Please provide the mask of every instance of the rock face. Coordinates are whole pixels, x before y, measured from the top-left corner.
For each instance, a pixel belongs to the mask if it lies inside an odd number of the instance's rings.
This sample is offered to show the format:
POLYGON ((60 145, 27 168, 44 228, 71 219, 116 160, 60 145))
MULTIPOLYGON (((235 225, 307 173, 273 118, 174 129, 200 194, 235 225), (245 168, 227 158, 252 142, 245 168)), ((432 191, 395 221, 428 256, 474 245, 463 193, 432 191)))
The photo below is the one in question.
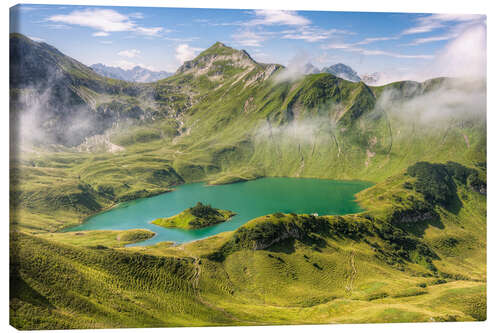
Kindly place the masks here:
POLYGON ((321 72, 328 73, 332 74, 343 79, 353 82, 357 82, 361 81, 361 79, 355 71, 350 67, 344 64, 340 63, 327 67, 326 67, 321 70, 321 72))
POLYGON ((132 82, 138 82, 143 83, 154 82, 168 77, 174 74, 169 72, 163 71, 154 71, 144 68, 140 66, 136 66, 130 69, 124 69, 120 67, 109 66, 100 63, 89 66, 98 74, 111 78, 132 82))
POLYGON ((255 60, 253 60, 247 52, 243 50, 236 50, 229 47, 220 42, 217 42, 209 48, 196 57, 195 59, 187 61, 177 70, 175 74, 193 74, 197 76, 207 74, 210 76, 218 75, 222 74, 225 66, 230 66, 233 68, 246 69, 255 67, 259 65, 255 60))
POLYGON ((10 89, 11 122, 18 128, 17 135, 21 136, 21 140, 29 139, 37 142, 62 144, 69 146, 79 145, 87 137, 102 133, 119 119, 128 118, 139 118, 144 112, 133 105, 125 105, 111 98, 111 102, 98 104, 98 95, 123 96, 135 97, 140 94, 141 88, 133 84, 120 81, 113 81, 97 74, 93 70, 77 61, 63 54, 53 47, 45 43, 38 43, 20 34, 10 34, 10 89), (21 130, 30 131, 22 134, 21 130), (127 114, 132 108, 134 112, 127 114))

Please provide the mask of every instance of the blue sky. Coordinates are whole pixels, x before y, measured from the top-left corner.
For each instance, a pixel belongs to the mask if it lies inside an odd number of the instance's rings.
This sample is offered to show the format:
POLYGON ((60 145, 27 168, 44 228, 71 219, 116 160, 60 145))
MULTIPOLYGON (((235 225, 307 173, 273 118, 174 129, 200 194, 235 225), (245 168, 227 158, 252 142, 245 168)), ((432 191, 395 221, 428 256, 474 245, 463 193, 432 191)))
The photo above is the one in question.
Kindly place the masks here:
POLYGON ((340 12, 255 10, 186 9, 176 8, 114 7, 43 5, 22 5, 13 8, 10 13, 18 20, 11 20, 11 31, 20 32, 38 41, 43 41, 54 46, 64 53, 88 65, 99 63, 127 68, 137 64, 156 70, 174 71, 183 61, 188 60, 217 41, 238 49, 246 49, 257 61, 277 63, 287 65, 295 61, 308 61, 320 68, 340 62, 345 63, 361 74, 372 72, 409 72, 413 69, 436 66, 436 60, 454 43, 467 50, 469 45, 485 49, 487 44, 470 42, 471 38, 477 38, 477 34, 460 44, 457 40, 473 28, 482 27, 485 33, 485 16, 475 15, 340 12))

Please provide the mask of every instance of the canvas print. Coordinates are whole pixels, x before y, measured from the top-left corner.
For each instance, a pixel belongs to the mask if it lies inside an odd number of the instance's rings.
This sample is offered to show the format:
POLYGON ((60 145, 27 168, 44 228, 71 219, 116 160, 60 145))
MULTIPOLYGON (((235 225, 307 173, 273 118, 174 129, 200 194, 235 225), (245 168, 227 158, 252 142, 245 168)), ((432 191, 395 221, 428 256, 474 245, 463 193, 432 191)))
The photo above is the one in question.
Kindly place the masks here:
POLYGON ((486 321, 486 16, 475 14, 344 12, 237 9, 157 8, 44 5, 16 5, 10 9, 10 324, 19 329, 50 329, 305 324, 486 321))

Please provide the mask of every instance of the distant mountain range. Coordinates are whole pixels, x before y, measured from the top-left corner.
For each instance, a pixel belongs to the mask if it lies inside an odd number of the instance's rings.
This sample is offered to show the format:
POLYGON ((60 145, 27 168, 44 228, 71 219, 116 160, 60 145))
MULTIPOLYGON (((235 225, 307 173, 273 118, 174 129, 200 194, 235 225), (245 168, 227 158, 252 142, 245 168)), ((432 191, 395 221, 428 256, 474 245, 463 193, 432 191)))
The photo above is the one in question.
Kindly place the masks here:
MULTIPOLYGON (((157 81, 168 77, 174 75, 174 73, 163 71, 153 71, 140 66, 136 66, 127 70, 117 66, 109 66, 99 63, 90 66, 95 72, 103 76, 116 79, 132 82, 148 83, 157 81)), ((321 70, 310 63, 307 63, 304 67, 303 72, 306 74, 329 73, 348 81, 354 82, 358 82, 362 81, 368 84, 376 84, 380 78, 380 73, 375 72, 373 73, 365 74, 360 77, 357 72, 347 65, 340 63, 326 67, 321 70)))
POLYGON ((174 74, 169 72, 163 71, 153 71, 146 68, 140 66, 136 66, 131 69, 126 70, 120 67, 109 66, 99 63, 90 66, 94 71, 101 75, 112 78, 132 82, 136 82, 147 83, 157 81, 168 77, 174 74))

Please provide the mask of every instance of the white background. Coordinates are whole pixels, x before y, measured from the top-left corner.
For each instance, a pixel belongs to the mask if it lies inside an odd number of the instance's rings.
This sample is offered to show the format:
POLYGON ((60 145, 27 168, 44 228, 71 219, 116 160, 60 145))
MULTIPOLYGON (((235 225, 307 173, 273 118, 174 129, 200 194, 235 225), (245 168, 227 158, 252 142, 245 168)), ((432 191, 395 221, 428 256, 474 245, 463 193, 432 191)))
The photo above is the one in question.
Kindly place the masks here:
MULTIPOLYGON (((326 332, 406 332, 443 332, 500 331, 500 282, 499 267, 500 243, 496 238, 500 236, 499 201, 498 185, 500 178, 498 172, 499 168, 498 148, 500 145, 499 112, 499 66, 500 58, 498 40, 500 12, 495 0, 470 0, 466 1, 454 0, 415 0, 411 1, 397 0, 350 0, 346 1, 324 0, 299 1, 295 0, 255 0, 251 1, 233 0, 212 0, 208 1, 192 0, 175 1, 163 0, 124 0, 76 1, 72 0, 54 1, 47 0, 41 1, 32 0, 27 3, 44 4, 102 5, 213 8, 271 9, 306 10, 357 11, 440 13, 474 13, 487 15, 488 78, 488 268, 488 318, 486 322, 461 323, 380 324, 348 325, 278 326, 254 327, 169 328, 147 329, 128 329, 123 332, 159 332, 163 331, 174 332, 196 333, 255 332, 284 332, 291 333, 307 331, 326 332)), ((0 332, 16 331, 8 325, 9 308, 8 286, 9 280, 9 237, 8 233, 9 217, 9 153, 8 146, 9 134, 9 94, 8 90, 9 80, 9 42, 8 38, 9 22, 9 8, 19 2, 9 0, 2 3, 1 20, 2 30, 0 46, 1 70, 0 80, 1 84, 0 131, 0 183, 0 207, 1 211, 0 250, 0 305, 0 332)), ((118 332, 115 330, 99 330, 98 332, 118 332)), ((74 330, 73 332, 89 332, 89 330, 74 330)))

